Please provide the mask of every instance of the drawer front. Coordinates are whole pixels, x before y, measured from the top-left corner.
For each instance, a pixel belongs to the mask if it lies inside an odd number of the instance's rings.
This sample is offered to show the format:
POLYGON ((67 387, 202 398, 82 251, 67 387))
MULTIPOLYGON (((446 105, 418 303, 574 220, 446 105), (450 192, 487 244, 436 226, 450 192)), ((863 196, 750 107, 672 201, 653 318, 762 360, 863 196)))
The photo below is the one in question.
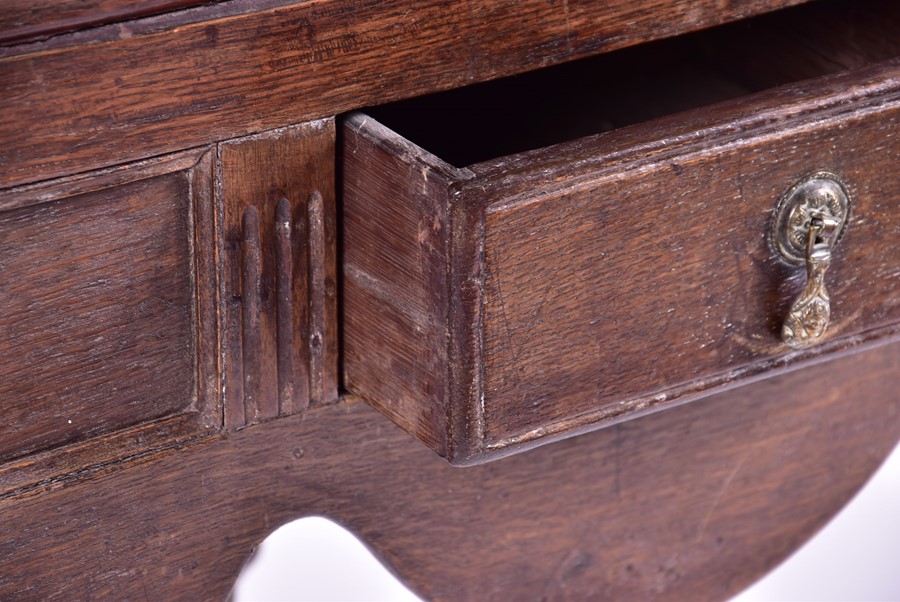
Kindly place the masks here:
POLYGON ((193 206, 209 199, 212 170, 207 158, 186 155, 153 167, 142 166, 25 191, 13 191, 3 197, 5 211, 0 212, 0 267, 5 282, 0 292, 0 387, 4 416, 0 431, 0 460, 84 440, 150 420, 199 410, 197 270, 194 251, 195 215, 208 213, 208 206, 193 206))
POLYGON ((900 175, 895 168, 900 157, 900 100, 895 94, 853 111, 807 119, 712 144, 703 141, 664 150, 642 162, 601 174, 568 172, 577 181, 540 187, 537 173, 522 177, 523 194, 488 206, 484 218, 484 292, 482 313, 485 403, 483 413, 485 442, 499 446, 540 429, 567 428, 565 421, 584 415, 587 421, 610 419, 645 410, 736 379, 768 371, 798 355, 781 341, 782 322, 806 283, 805 269, 783 262, 769 241, 774 209, 781 194, 808 173, 823 170, 842 176, 850 195, 853 213, 826 277, 833 312, 825 341, 815 354, 900 320, 900 175))

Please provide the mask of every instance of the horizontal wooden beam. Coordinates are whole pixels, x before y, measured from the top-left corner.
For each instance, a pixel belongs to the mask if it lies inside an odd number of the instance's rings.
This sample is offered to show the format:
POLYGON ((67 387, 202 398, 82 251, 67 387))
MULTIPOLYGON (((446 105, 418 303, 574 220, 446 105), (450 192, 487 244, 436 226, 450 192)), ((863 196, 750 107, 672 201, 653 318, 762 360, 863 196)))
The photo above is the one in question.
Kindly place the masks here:
POLYGON ((653 0, 630 0, 549 2, 542 0, 318 0, 230 15, 226 3, 218 4, 211 20, 195 21, 198 9, 98 28, 94 39, 90 31, 62 35, 45 41, 6 48, 0 61, 0 140, 0 188, 139 159, 333 114, 360 107, 504 76, 676 34, 799 3, 805 0, 737 0, 724 5, 718 0, 700 0, 688 3, 653 0))
POLYGON ((201 3, 204 0, 5 0, 0 15, 0 46, 39 36, 45 36, 170 11, 201 3))

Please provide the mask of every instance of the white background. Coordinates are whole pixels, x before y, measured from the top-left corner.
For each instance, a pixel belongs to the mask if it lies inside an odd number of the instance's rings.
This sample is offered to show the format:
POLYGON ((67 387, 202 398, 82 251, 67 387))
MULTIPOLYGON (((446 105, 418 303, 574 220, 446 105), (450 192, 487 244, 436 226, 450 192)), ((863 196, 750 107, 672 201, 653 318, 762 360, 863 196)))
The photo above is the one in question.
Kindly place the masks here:
MULTIPOLYGON (((811 541, 765 578, 735 598, 730 602, 900 602, 900 450, 898 446, 869 483, 843 511, 811 541)), ((299 602, 418 602, 418 598, 401 584, 350 534, 331 522, 317 517, 293 522, 274 532, 261 546, 257 555, 244 571, 236 586, 234 602, 294 601, 299 602)))

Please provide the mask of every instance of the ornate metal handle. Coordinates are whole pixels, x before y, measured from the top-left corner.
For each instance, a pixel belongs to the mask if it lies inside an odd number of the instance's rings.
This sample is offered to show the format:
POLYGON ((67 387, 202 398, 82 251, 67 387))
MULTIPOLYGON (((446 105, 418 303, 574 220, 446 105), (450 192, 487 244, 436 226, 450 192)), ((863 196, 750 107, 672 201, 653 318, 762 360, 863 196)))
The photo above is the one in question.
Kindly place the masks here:
POLYGON ((800 296, 792 305, 782 329, 782 340, 791 347, 802 348, 815 343, 822 339, 829 324, 831 312, 830 299, 825 282, 825 276, 832 259, 832 250, 839 240, 849 216, 850 200, 843 183, 833 174, 820 172, 803 180, 790 189, 780 200, 777 210, 773 241, 776 248, 783 258, 792 263, 805 263, 807 274, 806 286, 800 296))
POLYGON ((825 274, 831 263, 831 253, 830 240, 839 222, 831 216, 817 216, 812 219, 809 231, 806 257, 807 283, 803 292, 792 306, 782 328, 782 340, 791 347, 801 348, 813 343, 822 338, 830 321, 830 299, 825 283, 825 274))

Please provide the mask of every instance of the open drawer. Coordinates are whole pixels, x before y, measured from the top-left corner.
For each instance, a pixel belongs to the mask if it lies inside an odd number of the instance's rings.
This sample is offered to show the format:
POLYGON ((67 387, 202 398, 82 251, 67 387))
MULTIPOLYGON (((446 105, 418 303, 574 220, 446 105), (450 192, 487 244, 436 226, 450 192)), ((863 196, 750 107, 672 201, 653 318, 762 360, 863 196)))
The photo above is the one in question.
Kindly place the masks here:
POLYGON ((894 336, 900 316, 900 59, 900 4, 888 1, 815 2, 755 19, 523 76, 355 113, 345 120, 343 140, 344 384, 453 463, 469 464, 628 419, 894 336), (805 268, 782 259, 773 241, 777 208, 797 183, 820 171, 829 173, 851 205, 826 278, 832 318, 822 339, 798 350, 782 341, 782 324, 808 280, 805 268))

